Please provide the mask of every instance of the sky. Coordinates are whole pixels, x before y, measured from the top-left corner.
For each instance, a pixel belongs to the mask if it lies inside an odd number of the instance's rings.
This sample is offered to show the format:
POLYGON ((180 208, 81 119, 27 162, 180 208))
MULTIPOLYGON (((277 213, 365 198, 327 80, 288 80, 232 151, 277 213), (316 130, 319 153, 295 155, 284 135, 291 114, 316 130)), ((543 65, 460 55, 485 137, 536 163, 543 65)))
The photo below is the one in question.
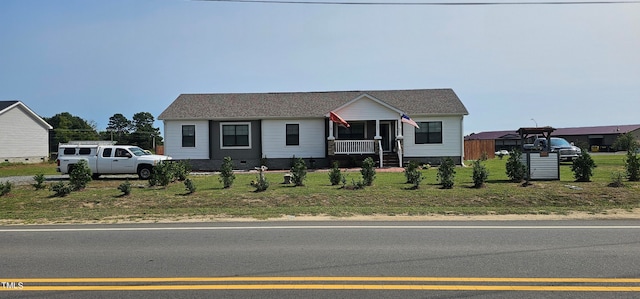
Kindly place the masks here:
MULTIPOLYGON (((640 3, 572 5, 341 5, 280 4, 169 0, 1 0, 0 5, 0 100, 20 100, 40 116, 48 117, 65 111, 94 123, 100 131, 105 130, 110 116, 120 113, 130 119, 136 112, 150 112, 155 118, 182 93, 312 92, 323 91, 452 88, 470 112, 464 121, 464 134, 538 126, 569 127, 640 124, 640 3)), ((437 2, 426 0, 407 0, 402 2, 437 2)), ((155 124, 162 129, 162 121, 155 124)))

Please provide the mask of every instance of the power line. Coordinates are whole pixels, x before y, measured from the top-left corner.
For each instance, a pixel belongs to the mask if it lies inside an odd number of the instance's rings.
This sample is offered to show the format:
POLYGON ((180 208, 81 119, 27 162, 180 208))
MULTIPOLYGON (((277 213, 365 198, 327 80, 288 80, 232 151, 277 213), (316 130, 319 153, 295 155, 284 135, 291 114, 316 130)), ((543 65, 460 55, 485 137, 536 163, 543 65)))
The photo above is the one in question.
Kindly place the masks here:
POLYGON ((544 1, 516 2, 512 1, 508 2, 432 2, 365 2, 343 1, 318 1, 314 0, 310 1, 289 0, 193 0, 195 1, 218 2, 250 3, 271 4, 292 4, 315 5, 366 5, 371 6, 375 5, 384 6, 469 6, 514 5, 599 5, 622 4, 639 4, 640 1, 554 1, 544 1))

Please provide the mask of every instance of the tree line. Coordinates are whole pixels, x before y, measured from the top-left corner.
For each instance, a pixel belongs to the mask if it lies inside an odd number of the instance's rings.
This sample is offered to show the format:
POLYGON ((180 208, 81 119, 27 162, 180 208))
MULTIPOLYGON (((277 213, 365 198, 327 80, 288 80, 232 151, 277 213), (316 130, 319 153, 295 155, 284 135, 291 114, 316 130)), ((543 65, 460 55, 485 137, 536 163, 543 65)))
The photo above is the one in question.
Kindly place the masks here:
POLYGON ((50 152, 56 152, 59 143, 65 143, 76 140, 109 140, 117 142, 117 144, 129 144, 138 146, 144 149, 154 150, 155 145, 163 145, 163 139, 160 134, 160 129, 152 126, 155 120, 152 114, 148 112, 141 112, 134 114, 132 119, 129 119, 119 112, 110 117, 106 131, 98 131, 96 123, 92 121, 90 122, 66 112, 62 112, 51 117, 44 117, 42 118, 54 128, 50 132, 50 152))

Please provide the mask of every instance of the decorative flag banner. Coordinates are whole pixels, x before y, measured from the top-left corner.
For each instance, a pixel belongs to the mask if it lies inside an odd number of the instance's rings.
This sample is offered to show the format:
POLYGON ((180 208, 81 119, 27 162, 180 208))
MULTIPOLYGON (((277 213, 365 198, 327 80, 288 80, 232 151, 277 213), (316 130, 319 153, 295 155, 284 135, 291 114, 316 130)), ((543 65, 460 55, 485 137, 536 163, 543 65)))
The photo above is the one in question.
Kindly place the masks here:
POLYGON ((331 111, 329 117, 331 121, 340 125, 344 127, 350 127, 350 125, 342 118, 332 111, 331 111))
POLYGON ((401 122, 406 123, 415 127, 415 128, 419 128, 418 124, 414 121, 408 116, 406 114, 402 114, 401 121, 401 122))

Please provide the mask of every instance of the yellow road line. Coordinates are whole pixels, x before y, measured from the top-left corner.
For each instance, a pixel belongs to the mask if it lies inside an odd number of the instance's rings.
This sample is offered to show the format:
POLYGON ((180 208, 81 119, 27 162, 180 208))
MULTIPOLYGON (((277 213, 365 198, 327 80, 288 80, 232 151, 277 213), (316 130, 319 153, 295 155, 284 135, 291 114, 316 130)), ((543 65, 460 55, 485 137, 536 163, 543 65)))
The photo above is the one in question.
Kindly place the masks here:
POLYGON ((161 291, 184 290, 403 290, 426 291, 527 291, 568 292, 640 292, 640 287, 608 286, 515 286, 493 285, 385 285, 363 284, 234 284, 230 285, 155 285, 133 286, 25 286, 22 290, 12 289, 0 289, 0 290, 27 291, 161 291))
POLYGON ((346 282, 360 281, 369 282, 500 282, 523 283, 640 283, 640 278, 530 278, 518 277, 514 278, 504 277, 138 277, 131 277, 115 278, 106 277, 102 278, 0 278, 0 281, 19 281, 25 283, 93 283, 98 282, 111 283, 122 282, 120 283, 137 282, 271 282, 275 281, 282 282, 313 282, 317 281, 346 282))

